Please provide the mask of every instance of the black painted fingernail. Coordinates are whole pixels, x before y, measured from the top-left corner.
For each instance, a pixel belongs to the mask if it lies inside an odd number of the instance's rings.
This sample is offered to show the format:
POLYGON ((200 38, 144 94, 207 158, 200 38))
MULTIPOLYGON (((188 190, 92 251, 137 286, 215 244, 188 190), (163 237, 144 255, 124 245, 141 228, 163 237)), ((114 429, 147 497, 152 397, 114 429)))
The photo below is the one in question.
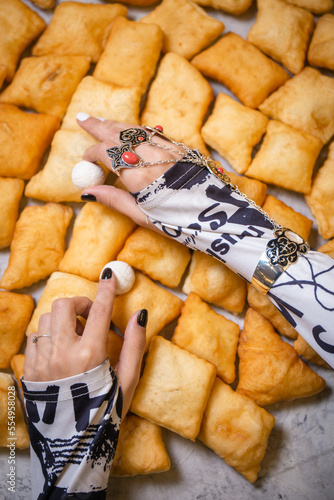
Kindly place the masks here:
POLYGON ((84 201, 91 201, 95 202, 97 201, 96 197, 92 194, 82 194, 81 196, 81 200, 84 201))
POLYGON ((108 267, 104 269, 101 277, 102 280, 106 280, 111 279, 112 275, 112 271, 111 268, 108 267))
POLYGON ((137 321, 138 325, 142 327, 146 327, 148 316, 148 312, 146 309, 142 309, 139 313, 137 317, 137 321))

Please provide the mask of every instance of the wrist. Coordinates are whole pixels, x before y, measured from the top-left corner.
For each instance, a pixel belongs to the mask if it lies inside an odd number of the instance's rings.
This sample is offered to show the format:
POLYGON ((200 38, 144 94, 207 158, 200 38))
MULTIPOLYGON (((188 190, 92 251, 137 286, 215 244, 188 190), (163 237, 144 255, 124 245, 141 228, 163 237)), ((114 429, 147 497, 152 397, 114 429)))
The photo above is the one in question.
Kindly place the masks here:
POLYGON ((69 375, 65 377, 46 379, 45 380, 37 379, 37 377, 32 376, 31 373, 24 374, 21 378, 26 387, 30 390, 39 390, 46 386, 46 385, 62 383, 63 385, 76 383, 77 379, 85 378, 88 384, 90 380, 95 380, 96 373, 100 371, 104 373, 104 374, 109 373, 110 366, 108 357, 103 362, 91 369, 75 374, 69 375))

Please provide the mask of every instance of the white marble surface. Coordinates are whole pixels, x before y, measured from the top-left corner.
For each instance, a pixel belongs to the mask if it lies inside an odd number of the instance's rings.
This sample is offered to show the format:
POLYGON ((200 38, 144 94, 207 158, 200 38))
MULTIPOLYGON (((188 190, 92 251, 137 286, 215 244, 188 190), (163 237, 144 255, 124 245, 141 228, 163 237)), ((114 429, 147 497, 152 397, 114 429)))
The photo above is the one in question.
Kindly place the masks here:
MULTIPOLYGON (((163 429, 163 438, 171 460, 171 468, 169 472, 131 478, 110 478, 107 500, 167 500, 171 499, 192 500, 196 499, 217 500, 225 499, 230 500, 334 500, 334 371, 314 366, 311 367, 326 379, 327 387, 323 392, 313 397, 287 403, 277 404, 267 408, 276 418, 275 426, 270 436, 267 451, 263 460, 259 479, 252 485, 200 442, 194 443, 163 429)), ((24 500, 30 498, 30 475, 29 450, 17 451, 16 458, 16 494, 7 491, 8 453, 7 449, 0 449, 0 499, 9 500, 13 499, 24 500)), ((256 8, 252 9, 239 18, 209 9, 210 13, 225 23, 225 32, 232 31, 245 37, 256 14, 256 8)), ((302 195, 271 187, 269 192, 308 217, 312 217, 302 195)), ((138 19, 153 8, 134 8, 129 6, 129 19, 138 19)), ((37 301, 45 285, 41 282, 22 292, 32 294, 37 301)), ((323 243, 313 225, 310 241, 315 249, 323 243)), ((8 251, 0 251, 0 275, 8 264, 8 251)), ((28 5, 36 10, 48 21, 51 13, 39 10, 28 0, 22 0, 28 5)), ((243 316, 237 317, 224 311, 220 311, 228 318, 242 325, 243 316)), ((227 89, 211 81, 215 94, 221 91, 231 94, 227 89)), ((168 337, 172 332, 174 323, 163 333, 168 337)), ((322 164, 326 154, 325 148, 318 163, 322 164)), ((89 0, 95 3, 103 3, 103 0, 89 0)), ((29 199, 29 204, 38 203, 29 199)), ((226 169, 230 169, 223 160, 226 169)), ((178 290, 177 294, 184 297, 178 290)))

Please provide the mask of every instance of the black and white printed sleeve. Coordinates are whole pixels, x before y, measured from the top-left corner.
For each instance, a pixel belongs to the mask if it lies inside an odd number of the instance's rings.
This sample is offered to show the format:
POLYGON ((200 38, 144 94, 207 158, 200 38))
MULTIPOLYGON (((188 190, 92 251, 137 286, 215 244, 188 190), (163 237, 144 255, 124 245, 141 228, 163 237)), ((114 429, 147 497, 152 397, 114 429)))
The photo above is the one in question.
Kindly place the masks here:
MULTIPOLYGON (((273 238, 273 225, 269 218, 259 211, 243 197, 213 175, 207 168, 190 163, 178 162, 163 175, 146 188, 133 195, 138 205, 156 227, 165 234, 194 249, 210 255, 222 262, 250 283, 254 272, 268 242, 273 238)), ((303 338, 311 345, 328 364, 334 367, 334 259, 321 253, 312 250, 303 255, 280 276, 268 292, 269 298, 278 309, 303 338)))
POLYGON ((105 499, 110 470, 116 449, 122 412, 122 394, 115 375, 107 359, 103 364, 85 373, 56 381, 48 382, 33 382, 22 380, 31 444, 31 479, 33 500, 56 499, 90 499, 99 500, 105 499))

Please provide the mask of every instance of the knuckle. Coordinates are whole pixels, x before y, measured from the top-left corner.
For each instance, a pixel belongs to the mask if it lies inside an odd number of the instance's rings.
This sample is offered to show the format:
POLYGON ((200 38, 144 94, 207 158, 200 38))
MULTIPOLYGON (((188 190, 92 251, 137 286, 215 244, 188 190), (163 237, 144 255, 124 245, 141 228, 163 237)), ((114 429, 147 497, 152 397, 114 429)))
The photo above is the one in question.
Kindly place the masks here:
POLYGON ((109 195, 106 199, 106 205, 113 210, 117 210, 117 199, 116 199, 111 195, 114 193, 109 192, 108 195, 109 195))
POLYGON ((108 155, 107 150, 115 146, 113 143, 113 142, 112 138, 110 142, 110 140, 105 140, 97 145, 96 146, 96 151, 98 151, 100 155, 104 156, 108 156, 109 160, 110 160, 109 156, 108 155))
POLYGON ((83 306, 82 315, 84 317, 86 317, 89 313, 93 303, 88 297, 82 297, 82 308, 83 306))
POLYGON ((82 346, 79 351, 78 354, 78 361, 81 363, 85 364, 90 361, 92 360, 94 353, 92 348, 88 346, 82 346))
POLYGON ((38 322, 39 326, 39 328, 44 325, 48 323, 51 317, 51 313, 45 313, 41 315, 38 322))

